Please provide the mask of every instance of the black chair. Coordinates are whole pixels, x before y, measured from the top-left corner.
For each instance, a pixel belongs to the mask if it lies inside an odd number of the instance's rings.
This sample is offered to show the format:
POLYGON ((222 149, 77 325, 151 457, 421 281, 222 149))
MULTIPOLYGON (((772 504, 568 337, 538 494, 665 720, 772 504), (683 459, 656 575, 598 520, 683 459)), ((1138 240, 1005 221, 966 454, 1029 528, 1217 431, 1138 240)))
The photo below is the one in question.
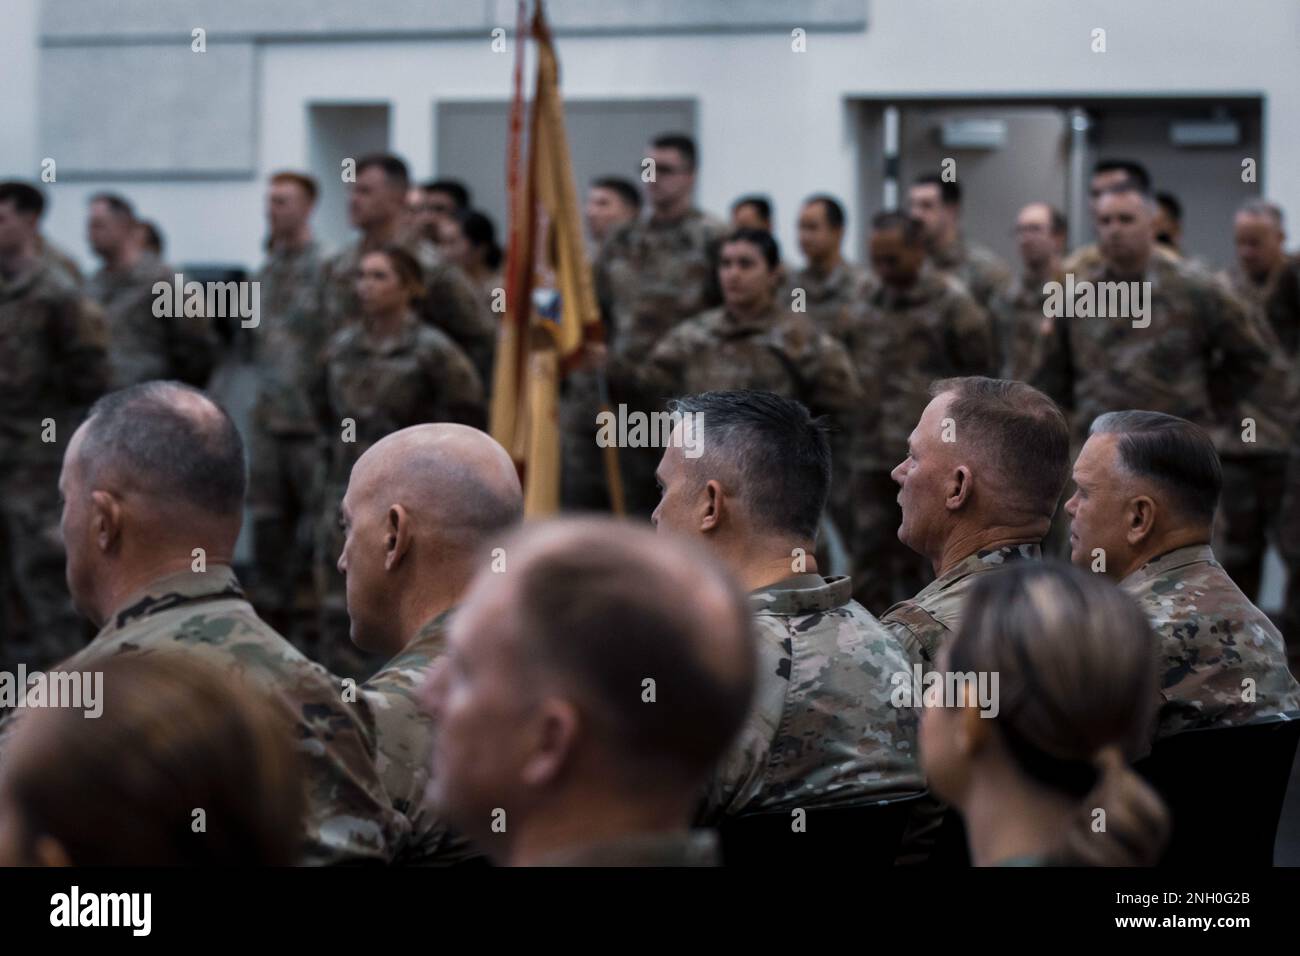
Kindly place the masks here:
POLYGON ((806 809, 801 833, 793 828, 796 819, 791 810, 767 811, 725 818, 718 826, 723 863, 727 866, 808 866, 852 863, 856 866, 888 867, 894 864, 913 810, 927 795, 923 793, 854 806, 806 809))
POLYGON ((1239 866, 1271 866, 1278 825, 1300 736, 1300 710, 1233 727, 1185 731, 1156 742, 1150 755, 1135 763, 1135 769, 1161 794, 1171 814, 1171 838, 1160 866, 1233 864, 1239 866))

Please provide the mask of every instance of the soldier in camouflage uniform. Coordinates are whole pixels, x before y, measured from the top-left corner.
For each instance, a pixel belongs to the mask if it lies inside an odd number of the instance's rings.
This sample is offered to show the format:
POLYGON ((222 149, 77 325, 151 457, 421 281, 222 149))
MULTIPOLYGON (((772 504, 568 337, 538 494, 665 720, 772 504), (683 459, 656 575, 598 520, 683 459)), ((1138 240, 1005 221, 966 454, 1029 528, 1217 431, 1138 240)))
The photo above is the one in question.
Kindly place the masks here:
POLYGON ((853 805, 922 791, 925 786, 916 762, 916 714, 890 703, 891 675, 909 672, 910 661, 902 646, 851 596, 850 578, 819 575, 813 550, 818 521, 827 498, 831 476, 829 442, 803 405, 767 391, 717 391, 680 399, 673 408, 698 424, 702 456, 692 459, 678 446, 665 449, 657 476, 664 492, 653 519, 661 533, 698 535, 748 588, 758 633, 758 685, 746 725, 712 779, 706 798, 708 817, 769 810, 853 805), (721 487, 711 509, 704 502, 710 483, 721 487))
POLYGON ((402 246, 421 266, 423 291, 414 304, 419 318, 451 338, 470 358, 482 381, 490 382, 496 327, 492 316, 481 302, 477 289, 459 269, 444 260, 435 245, 415 232, 403 229, 406 196, 410 184, 405 162, 388 154, 360 158, 349 200, 349 220, 362 232, 360 237, 329 258, 324 267, 324 311, 331 334, 354 320, 360 312, 355 283, 363 255, 392 243, 402 246))
POLYGON ((118 388, 155 379, 174 379, 201 387, 205 385, 216 360, 216 336, 207 315, 155 316, 155 283, 163 282, 168 287, 162 294, 171 300, 175 274, 152 257, 144 256, 137 237, 135 213, 127 202, 114 194, 101 194, 91 199, 87 230, 93 251, 103 260, 103 267, 88 281, 85 293, 102 308, 107 323, 113 386, 118 388))
POLYGON ((1259 717, 1300 709, 1300 687, 1288 670, 1284 641, 1276 628, 1228 576, 1208 545, 1222 482, 1216 454, 1208 433, 1185 420, 1155 412, 1125 411, 1099 416, 1074 468, 1077 493, 1066 505, 1072 520, 1073 563, 1107 574, 1137 601, 1150 618, 1159 639, 1161 704, 1156 739, 1187 729, 1238 725, 1259 717))
POLYGON ((410 821, 410 838, 397 854, 398 863, 440 865, 456 863, 478 855, 463 840, 451 834, 425 804, 433 730, 431 720, 418 706, 417 693, 435 660, 444 652, 446 626, 474 572, 483 564, 508 530, 523 518, 522 492, 514 464, 505 450, 484 433, 460 425, 436 424, 410 427, 383 438, 362 455, 352 470, 342 508, 346 534, 340 565, 346 578, 352 640, 359 646, 392 659, 361 687, 376 722, 377 767, 395 808, 410 821), (374 533, 390 521, 395 509, 400 509, 391 539, 374 533), (391 550, 379 545, 391 540, 391 550))
POLYGON ((1011 271, 1004 262, 989 249, 966 240, 961 232, 961 187, 956 181, 946 182, 938 173, 920 176, 909 189, 908 213, 922 222, 929 263, 937 270, 959 281, 982 310, 988 311, 995 296, 1012 281, 1011 271))
POLYGON ((960 627, 965 600, 982 575, 1016 561, 1040 559, 1042 540, 1048 530, 1069 471, 1069 431, 1061 410, 1046 396, 1023 383, 976 377, 935 382, 930 389, 933 396, 908 440, 908 457, 893 470, 903 514, 898 539, 928 560, 937 577, 911 599, 894 604, 881 618, 882 625, 898 638, 913 660, 933 663, 943 645, 960 627))
POLYGON ((857 306, 849 312, 837 337, 846 344, 865 387, 871 389, 854 423, 853 466, 855 516, 850 546, 855 572, 855 598, 877 614, 920 587, 928 575, 915 557, 897 541, 898 514, 890 471, 907 453, 907 435, 930 399, 929 386, 937 378, 990 372, 994 349, 990 320, 959 284, 925 265, 920 222, 895 213, 882 213, 873 220, 870 244, 874 280, 857 306))
POLYGON ((99 402, 69 443, 59 484, 67 502, 62 520, 68 547, 68 582, 78 606, 101 630, 91 643, 60 666, 64 670, 93 668, 96 661, 123 654, 176 655, 201 660, 260 689, 291 722, 307 779, 307 815, 301 861, 309 864, 388 861, 404 838, 405 819, 393 811, 374 767, 374 738, 364 706, 346 703, 354 690, 302 655, 255 614, 228 564, 241 523, 244 488, 244 458, 238 434, 228 416, 199 392, 173 383, 155 382, 114 393, 99 402), (105 532, 113 538, 112 548, 102 544, 105 532))
MULTIPOLYGON (((629 411, 661 411, 639 389, 638 370, 654 346, 674 325, 722 302, 716 275, 716 252, 728 226, 691 205, 697 166, 696 146, 688 136, 666 135, 655 138, 648 151, 654 174, 646 187, 652 215, 623 229, 607 240, 595 268, 596 288, 606 322, 609 342, 607 373, 612 404, 627 404, 629 411)), ((564 420, 581 437, 567 443, 570 455, 565 462, 566 474, 600 473, 600 451, 595 445, 597 390, 593 376, 576 377, 565 400, 564 420)), ((659 456, 651 449, 620 449, 619 455, 628 512, 644 518, 653 510, 655 499, 652 475, 659 456)), ((566 494, 566 503, 583 498, 582 493, 566 494)))
MULTIPOLYGON (((1018 213, 1015 229, 1022 260, 1022 270, 1018 282, 1004 287, 991 303, 1002 378, 1027 382, 1032 380, 1043 361, 1046 344, 1051 341, 1055 326, 1054 320, 1045 314, 1044 303, 1047 297, 1044 287, 1047 283, 1064 281, 1061 262, 1067 231, 1067 221, 1059 211, 1045 203, 1029 203, 1018 213)), ((1060 403, 1069 396, 1053 396, 1060 403)))
POLYGON ((278 629, 304 648, 294 615, 298 594, 309 589, 313 530, 320 511, 319 488, 321 477, 319 425, 310 401, 310 390, 328 334, 321 303, 322 259, 320 247, 311 234, 310 217, 318 191, 314 179, 297 173, 279 173, 272 177, 268 197, 269 238, 266 261, 254 279, 260 283, 260 323, 252 335, 253 354, 259 389, 251 420, 249 503, 256 574, 253 591, 259 611, 278 629))
POLYGON ((342 579, 335 566, 343 544, 338 512, 352 466, 366 449, 391 432, 420 423, 450 421, 480 427, 485 421, 483 388, 475 369, 463 351, 437 329, 421 322, 409 308, 420 292, 419 265, 402 247, 390 246, 363 256, 358 286, 362 312, 333 336, 326 348, 313 390, 327 462, 322 502, 323 509, 316 539, 315 577, 322 622, 317 657, 338 674, 359 678, 369 675, 383 659, 361 657, 347 639, 348 627, 342 579))
POLYGON ((20 661, 32 668, 46 667, 84 644, 84 628, 68 597, 62 570, 65 555, 58 527, 60 507, 57 482, 63 448, 89 404, 108 387, 107 337, 102 315, 38 250, 36 229, 43 203, 40 192, 24 183, 0 183, 0 409, 0 588, 12 586, 23 620, 21 629, 5 615, 0 627, 0 669, 11 670, 20 661))

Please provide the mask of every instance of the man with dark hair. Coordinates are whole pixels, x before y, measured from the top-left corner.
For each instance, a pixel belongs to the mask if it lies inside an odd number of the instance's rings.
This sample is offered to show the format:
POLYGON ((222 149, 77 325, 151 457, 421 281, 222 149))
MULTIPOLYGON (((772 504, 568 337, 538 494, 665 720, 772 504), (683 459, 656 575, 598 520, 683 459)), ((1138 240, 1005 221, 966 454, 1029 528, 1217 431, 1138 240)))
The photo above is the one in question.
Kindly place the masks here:
POLYGON ((1099 415, 1073 469, 1077 490, 1065 506, 1071 518, 1072 562, 1114 579, 1148 614, 1160 640, 1161 697, 1156 739, 1188 729, 1238 725, 1259 717, 1300 708, 1300 687, 1288 671, 1282 635, 1217 562, 1209 544, 1223 475, 1210 435, 1189 421, 1153 411, 1122 411, 1099 415))
POLYGON ((1069 430, 1061 410, 1045 395, 1024 383, 979 377, 934 381, 929 392, 933 396, 909 437, 906 457, 891 473, 901 490, 898 496, 902 517, 896 537, 929 563, 937 577, 911 599, 894 605, 880 619, 911 652, 933 663, 945 641, 960 628, 964 603, 978 577, 1011 561, 1040 559, 1042 540, 1047 533, 1069 473, 1069 430))
POLYGON ((137 220, 138 240, 144 255, 151 257, 155 260, 162 260, 165 250, 165 241, 160 228, 157 223, 151 220, 137 220))
POLYGON ((470 211, 470 192, 460 181, 449 179, 435 179, 424 182, 421 186, 408 189, 407 200, 411 226, 417 235, 437 245, 442 225, 470 211))
POLYGON ((107 325, 113 385, 118 388, 154 379, 176 379, 201 387, 205 384, 216 360, 217 339, 208 316, 189 314, 188 308, 177 315, 168 310, 160 317, 155 311, 157 283, 165 284, 166 291, 161 293, 170 299, 174 282, 174 273, 157 258, 144 255, 134 211, 125 199, 113 193, 101 193, 91 197, 87 227, 90 245, 104 265, 87 283, 86 294, 102 308, 107 325))
POLYGON ((987 312, 995 295, 1012 281, 1011 272, 1004 262, 989 249, 966 240, 962 233, 961 218, 961 186, 954 180, 949 181, 939 174, 924 174, 915 180, 908 193, 908 211, 911 216, 922 222, 928 258, 936 269, 961 281, 979 306, 987 312))
POLYGON ((96 403, 67 446, 58 487, 64 499, 62 530, 67 549, 67 585, 79 609, 100 631, 91 643, 59 666, 59 670, 93 670, 99 661, 125 654, 176 655, 209 663, 265 692, 291 727, 309 779, 302 863, 388 861, 401 840, 405 822, 391 807, 373 764, 374 736, 357 711, 345 705, 350 690, 295 649, 260 618, 245 598, 230 566, 242 519, 246 478, 242 441, 228 414, 199 391, 177 382, 149 382, 107 395, 96 403))
POLYGON ((1182 218, 1182 205, 1176 196, 1168 192, 1157 192, 1154 197, 1158 208, 1154 223, 1156 243, 1162 246, 1180 258, 1184 257, 1181 248, 1182 218))
POLYGON ((311 594, 310 522, 320 513, 319 490, 320 431, 310 398, 319 356, 330 334, 322 305, 324 254, 310 226, 319 187, 310 175, 294 171, 281 171, 271 175, 266 200, 267 231, 266 259, 254 279, 260 283, 261 322, 249 335, 258 388, 252 411, 250 442, 250 508, 254 570, 250 590, 257 607, 275 628, 306 650, 295 615, 299 594, 311 594))
POLYGON ((62 582, 63 548, 57 532, 59 505, 56 485, 62 447, 86 409, 108 386, 107 334, 102 313, 80 293, 73 281, 39 248, 39 220, 44 204, 40 191, 24 182, 0 182, 0 357, 0 571, 0 603, 11 590, 16 600, 19 621, 0 611, 0 670, 11 670, 21 662, 34 669, 47 666, 82 645, 82 628, 62 582))
POLYGON ((435 664, 423 694, 435 728, 430 795, 434 810, 499 862, 515 865, 706 865, 717 861, 713 834, 689 830, 702 784, 740 729, 750 708, 755 678, 754 635, 743 595, 723 569, 684 543, 658 539, 649 531, 605 519, 535 524, 502 546, 507 564, 480 572, 450 626, 446 652, 435 664))
MULTIPOLYGON (((1089 183, 1089 212, 1095 225, 1101 196, 1118 187, 1130 187, 1149 198, 1152 187, 1152 180, 1144 165, 1134 160, 1122 159, 1103 159, 1095 163, 1089 183)), ((1067 273, 1080 273, 1094 270, 1100 265, 1102 258, 1098 243, 1090 243, 1075 250, 1063 261, 1063 271, 1067 273)), ((1172 259, 1176 258, 1162 245, 1156 244, 1152 250, 1159 257, 1172 259)))
POLYGON ((42 192, 34 186, 18 181, 0 182, 0 202, 11 203, 15 211, 37 224, 34 245, 35 256, 49 262, 76 286, 80 286, 83 280, 80 269, 68 254, 46 239, 39 231, 39 223, 46 211, 46 201, 42 192))
POLYGON ((771 202, 767 197, 755 194, 740 197, 731 206, 731 224, 733 229, 747 228, 764 230, 769 232, 773 231, 771 202))
POLYGON ((720 390, 675 401, 676 439, 665 450, 657 474, 662 497, 652 519, 660 532, 698 537, 749 591, 759 635, 758 691, 746 727, 715 775, 706 800, 710 815, 858 804, 924 790, 924 782, 916 764, 916 714, 891 705, 889 675, 908 672, 912 663, 901 645, 852 597, 849 577, 822 577, 814 552, 818 524, 831 484, 831 450, 824 428, 801 404, 768 392, 720 390), (703 453, 693 458, 685 454, 693 447, 703 453))
MULTIPOLYGON (((595 282, 609 334, 608 347, 594 345, 588 352, 588 365, 598 367, 606 362, 611 402, 633 411, 652 412, 660 409, 640 392, 638 373, 651 349, 677 324, 722 302, 716 273, 718 248, 728 226, 694 207, 693 198, 697 169, 697 151, 691 137, 671 132, 653 138, 641 173, 651 209, 649 217, 631 224, 608 239, 595 266, 595 282)), ((571 379, 565 418, 581 430, 577 446, 585 450, 585 462, 565 473, 600 471, 599 450, 596 446, 597 383, 590 374, 571 379)), ((619 451, 628 514, 646 518, 654 508, 653 472, 658 460, 654 449, 630 448, 619 451)), ((605 496, 593 487, 574 487, 567 478, 563 497, 567 507, 600 508, 605 496)))
POLYGON ((854 508, 849 548, 855 577, 855 597, 876 614, 917 591, 928 576, 922 564, 896 539, 897 513, 893 505, 895 494, 889 471, 906 453, 908 431, 930 401, 929 384, 935 379, 991 371, 993 343, 990 319, 958 282, 927 265, 920 221, 896 211, 875 216, 869 243, 874 280, 849 314, 837 338, 846 343, 865 389, 878 394, 861 403, 858 419, 852 426, 853 444, 854 508))
POLYGON ((330 333, 358 320, 361 310, 355 286, 362 256, 391 243, 398 243, 421 264, 425 293, 415 307, 423 320, 447 334, 468 354, 484 382, 490 382, 496 323, 473 285, 460 269, 445 260, 432 242, 405 229, 406 198, 410 181, 405 162, 392 154, 377 154, 359 158, 349 198, 349 220, 361 233, 357 240, 333 255, 323 264, 324 309, 330 333))
POLYGON ((641 194, 630 180, 609 176, 595 179, 589 187, 584 208, 584 217, 588 232, 594 247, 598 249, 622 227, 635 221, 639 216, 642 204, 641 194))
POLYGON ((344 577, 352 641, 362 649, 390 660, 361 687, 376 722, 377 768, 395 808, 410 821, 410 834, 394 861, 400 864, 451 864, 474 854, 425 806, 433 728, 416 703, 416 692, 445 645, 447 625, 474 575, 523 516, 523 498, 516 469, 508 453, 485 433, 459 424, 437 423, 410 427, 394 432, 370 447, 353 466, 340 510, 345 542, 336 562, 344 577))
MULTIPOLYGON (((1007 286, 995 296, 991 305, 999 347, 998 352, 1002 377, 1029 382, 1038 372, 1055 327, 1053 319, 1045 313, 1044 304, 1048 296, 1047 283, 1063 281, 1062 263, 1067 237, 1067 224, 1064 215, 1048 203, 1035 202, 1022 207, 1015 221, 1015 232, 1021 263, 1019 282, 1007 286)), ((1051 396, 1059 401, 1066 396, 1051 396)))

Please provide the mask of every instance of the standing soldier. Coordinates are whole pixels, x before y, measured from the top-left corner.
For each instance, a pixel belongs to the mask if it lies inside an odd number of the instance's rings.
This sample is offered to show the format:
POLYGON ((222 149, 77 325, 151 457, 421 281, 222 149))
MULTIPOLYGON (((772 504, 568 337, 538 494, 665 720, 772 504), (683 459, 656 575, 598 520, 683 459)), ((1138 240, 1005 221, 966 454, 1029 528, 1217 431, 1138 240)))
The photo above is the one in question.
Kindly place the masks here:
MULTIPOLYGON (((650 217, 617 233, 605 246, 595 271, 597 288, 610 337, 608 371, 610 393, 614 403, 626 403, 630 410, 656 411, 637 390, 638 369, 659 339, 681 321, 721 303, 715 272, 717 246, 727 231, 725 224, 695 208, 692 203, 698 163, 695 142, 682 134, 663 134, 655 138, 649 148, 647 192, 651 207, 650 217)), ((653 474, 659 460, 655 449, 622 449, 620 457, 629 514, 648 518, 656 503, 653 474)), ((587 415, 579 415, 592 442, 587 447, 595 460, 595 387, 588 394, 587 415)))
POLYGON ((352 224, 362 232, 359 238, 329 258, 325 266, 325 313, 332 333, 358 316, 357 277, 363 255, 395 242, 412 256, 421 267, 424 293, 415 305, 421 318, 454 340, 472 360, 480 376, 490 375, 494 342, 495 326, 481 307, 473 285, 456 267, 445 261, 431 241, 403 228, 407 194, 410 184, 406 163, 394 155, 380 154, 359 158, 349 200, 349 216, 352 224))
POLYGON ((590 242, 594 251, 599 251, 607 240, 624 226, 636 221, 640 214, 642 203, 641 195, 633 183, 623 178, 610 176, 595 179, 589 188, 584 206, 584 218, 590 242))
POLYGON ((934 267, 961 281, 981 308, 988 311, 994 296, 1011 281, 1011 273, 1006 264, 989 249, 966 241, 961 228, 962 187, 955 181, 946 181, 938 174, 926 174, 917 178, 909 190, 909 214, 922 222, 927 254, 934 267))
POLYGON ((63 448, 86 408, 107 386, 109 373, 103 315, 79 292, 66 275, 43 256, 39 246, 37 226, 44 204, 40 191, 24 182, 0 182, 0 409, 0 583, 13 587, 24 625, 21 631, 6 622, 0 625, 0 669, 11 670, 20 662, 33 669, 47 667, 80 647, 83 629, 67 593, 61 569, 65 556, 59 528, 60 503, 58 477, 63 448))
POLYGON ((204 387, 215 362, 216 338, 208 316, 180 314, 162 318, 155 314, 155 283, 162 282, 168 286, 163 295, 171 296, 175 276, 156 258, 146 256, 140 241, 137 219, 130 204, 117 194, 101 193, 91 198, 87 228, 89 243, 104 265, 89 281, 85 291, 102 308, 107 322, 113 386, 118 388, 151 380, 170 379, 204 387))
POLYGON ((316 657, 337 674, 358 678, 367 676, 382 659, 363 660, 348 639, 349 629, 342 575, 336 570, 344 536, 338 509, 354 462, 373 444, 390 433, 416 424, 447 421, 482 427, 485 417, 483 390, 478 376, 465 353, 441 331, 420 321, 412 310, 423 294, 420 265, 403 247, 392 245, 363 255, 357 285, 361 311, 330 338, 314 388, 314 400, 320 415, 328 463, 323 502, 323 519, 317 531, 316 583, 321 610, 321 646, 316 657))
POLYGON ((930 400, 929 385, 936 379, 986 374, 991 370, 993 341, 990 319, 958 282, 927 265, 922 222, 900 212, 885 212, 874 217, 870 242, 871 265, 876 280, 841 332, 861 377, 879 390, 879 401, 869 422, 859 423, 854 434, 854 533, 850 548, 856 573, 855 599, 877 614, 920 589, 928 575, 918 558, 898 542, 897 494, 889 472, 907 455, 908 434, 930 400))
POLYGON ((256 575, 252 589, 262 612, 278 631, 297 640, 294 613, 300 591, 310 591, 311 529, 319 512, 319 426, 310 403, 310 388, 328 332, 321 310, 322 253, 311 231, 310 219, 318 193, 316 181, 303 173, 285 171, 271 176, 267 200, 268 227, 267 258, 259 272, 261 320, 252 343, 259 390, 252 417, 249 499, 256 575))
MULTIPOLYGON (((1044 288, 1048 282, 1063 281, 1062 262, 1067 234, 1067 221, 1062 213, 1047 203, 1035 202, 1022 208, 1016 219, 1015 230, 1022 266, 1019 282, 1005 287, 994 299, 992 305, 1002 378, 1027 382, 1034 376, 1044 359, 1044 354, 1054 332, 1054 320, 1045 313, 1044 305, 1048 294, 1044 288)), ((1065 396, 1052 395, 1060 403, 1065 396)))

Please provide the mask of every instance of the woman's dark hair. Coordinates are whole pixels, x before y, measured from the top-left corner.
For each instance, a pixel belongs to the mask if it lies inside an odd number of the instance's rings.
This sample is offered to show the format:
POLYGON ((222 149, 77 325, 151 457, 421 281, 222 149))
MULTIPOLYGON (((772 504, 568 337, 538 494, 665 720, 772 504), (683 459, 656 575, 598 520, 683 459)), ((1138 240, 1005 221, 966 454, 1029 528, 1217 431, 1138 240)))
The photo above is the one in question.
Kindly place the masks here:
POLYGON ((494 272, 501 264, 503 256, 501 248, 496 240, 496 229, 491 219, 479 210, 462 210, 455 217, 466 239, 474 249, 483 251, 485 265, 494 272))
POLYGON ((367 255, 382 254, 387 258, 405 287, 410 291, 412 299, 420 299, 425 293, 423 270, 418 260, 406 249, 399 245, 391 243, 362 255, 363 260, 367 255))
POLYGON ((723 245, 739 242, 745 242, 753 245, 759 249, 770 270, 775 270, 780 264, 780 253, 778 244, 774 237, 767 231, 748 228, 741 228, 733 231, 723 240, 723 245))

